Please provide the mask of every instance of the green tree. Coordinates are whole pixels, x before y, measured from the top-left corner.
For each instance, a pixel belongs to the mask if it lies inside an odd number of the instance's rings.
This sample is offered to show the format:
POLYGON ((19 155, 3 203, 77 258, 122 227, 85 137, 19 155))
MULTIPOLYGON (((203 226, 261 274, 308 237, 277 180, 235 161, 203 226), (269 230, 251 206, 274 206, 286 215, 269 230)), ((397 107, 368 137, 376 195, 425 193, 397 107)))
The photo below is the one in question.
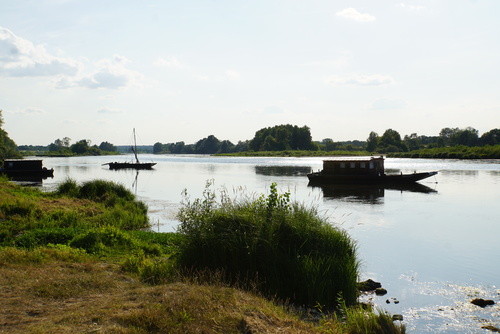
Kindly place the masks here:
POLYGON ((106 141, 107 142, 101 142, 101 143, 98 148, 103 151, 112 152, 116 152, 117 150, 117 148, 112 144, 106 141))
POLYGON ((327 151, 335 151, 333 150, 337 149, 337 144, 330 138, 326 138, 322 140, 320 145, 322 150, 327 151))
POLYGON ((70 150, 70 144, 71 140, 69 137, 65 137, 62 139, 57 139, 52 143, 48 146, 50 152, 69 152, 70 150))
POLYGON ((400 134, 395 130, 391 129, 387 129, 384 133, 380 138, 379 143, 379 150, 382 152, 397 152, 402 151, 404 152, 408 151, 408 147, 406 145, 402 140, 400 134))
POLYGON ((250 150, 257 151, 267 150, 271 151, 290 150, 316 150, 319 148, 312 141, 310 130, 307 126, 299 127, 288 124, 286 125, 280 125, 261 129, 257 131, 253 139, 249 143, 250 150))
POLYGON ((18 150, 16 143, 9 137, 7 132, 2 129, 4 122, 2 114, 2 110, 0 110, 0 159, 2 163, 4 159, 13 158, 20 158, 21 156, 18 150))
POLYGON ((404 140, 410 151, 418 149, 422 147, 421 138, 416 133, 412 133, 410 136, 406 135, 405 134, 404 140))
POLYGON ((499 145, 500 143, 500 129, 496 128, 485 133, 480 137, 480 141, 481 145, 499 145))
POLYGON ((214 154, 218 152, 220 148, 221 143, 220 142, 215 136, 211 135, 206 138, 199 140, 195 145, 195 152, 199 154, 214 154))
POLYGON ((88 152, 90 147, 90 140, 83 139, 70 146, 73 153, 80 154, 84 154, 88 152))
POLYGON ((369 152, 375 152, 377 148, 379 140, 379 136, 376 132, 372 131, 371 131, 367 139, 366 150, 369 152))

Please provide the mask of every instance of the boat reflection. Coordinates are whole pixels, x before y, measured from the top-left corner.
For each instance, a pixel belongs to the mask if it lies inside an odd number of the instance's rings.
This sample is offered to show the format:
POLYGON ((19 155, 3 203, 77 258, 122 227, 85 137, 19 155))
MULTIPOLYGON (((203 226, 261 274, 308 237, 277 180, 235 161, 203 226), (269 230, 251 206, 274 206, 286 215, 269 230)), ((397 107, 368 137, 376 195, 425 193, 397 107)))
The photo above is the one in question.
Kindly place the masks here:
POLYGON ((311 167, 307 166, 255 166, 256 175, 257 174, 269 176, 304 176, 311 172, 311 167))
POLYGON ((308 186, 317 188, 321 188, 324 198, 331 199, 341 199, 350 202, 355 202, 369 204, 381 204, 386 190, 405 192, 410 192, 428 194, 437 193, 437 191, 429 187, 419 183, 388 185, 347 185, 343 184, 339 185, 318 185, 309 183, 308 186))

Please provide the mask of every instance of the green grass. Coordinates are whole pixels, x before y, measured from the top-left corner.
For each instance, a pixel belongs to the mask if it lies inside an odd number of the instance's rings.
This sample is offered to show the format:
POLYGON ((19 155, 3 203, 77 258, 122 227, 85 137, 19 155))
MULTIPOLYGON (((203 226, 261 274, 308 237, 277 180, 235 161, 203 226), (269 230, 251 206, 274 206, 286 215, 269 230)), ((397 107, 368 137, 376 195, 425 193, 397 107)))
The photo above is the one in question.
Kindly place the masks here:
POLYGON ((274 183, 268 196, 230 198, 222 191, 219 200, 208 184, 202 198, 191 202, 186 195, 179 217, 182 222, 180 233, 157 233, 143 229, 147 225, 147 207, 120 185, 98 180, 80 185, 70 179, 63 182, 54 193, 45 193, 35 189, 18 187, 0 178, 0 285, 10 287, 1 291, 0 296, 5 305, 3 311, 27 318, 8 325, 14 332, 73 332, 98 321, 108 332, 133 333, 164 330, 173 333, 192 332, 260 332, 285 327, 289 333, 404 333, 404 328, 393 322, 389 315, 345 306, 356 305, 358 269, 355 244, 344 231, 334 228, 312 208, 290 201, 290 193, 279 194, 274 183), (326 315, 320 323, 305 323, 292 311, 275 306, 284 302, 328 309, 337 307, 345 311, 337 316, 326 315), (44 305, 44 321, 30 315, 41 301, 44 305), (268 301, 257 299, 255 295, 268 297, 268 301), (241 292, 238 288, 245 288, 252 293, 241 292), (64 312, 59 307, 66 304, 64 312))
POLYGON ((197 199, 191 203, 187 197, 178 217, 181 222, 180 231, 185 237, 179 256, 180 265, 187 268, 217 270, 224 272, 224 279, 232 283, 256 285, 262 293, 298 304, 312 306, 319 303, 328 307, 336 307, 340 297, 349 305, 356 303, 357 293, 356 283, 358 276, 359 263, 356 256, 356 246, 353 240, 342 230, 335 228, 320 217, 314 208, 308 208, 301 204, 289 202, 289 193, 279 194, 274 183, 267 198, 262 196, 256 199, 244 198, 237 200, 232 200, 222 191, 220 203, 216 201, 216 196, 208 183, 202 199, 197 199))

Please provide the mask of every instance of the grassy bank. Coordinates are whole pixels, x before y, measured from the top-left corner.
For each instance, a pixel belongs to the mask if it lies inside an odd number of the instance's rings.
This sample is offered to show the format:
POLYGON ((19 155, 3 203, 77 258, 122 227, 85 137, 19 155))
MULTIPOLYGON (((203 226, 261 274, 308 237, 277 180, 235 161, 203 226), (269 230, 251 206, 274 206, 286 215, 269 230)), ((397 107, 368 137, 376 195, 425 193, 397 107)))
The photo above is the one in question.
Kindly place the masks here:
POLYGON ((339 156, 368 156, 371 154, 366 151, 320 151, 298 150, 286 150, 284 151, 246 151, 234 153, 218 154, 214 154, 217 156, 226 156, 249 157, 316 157, 339 156))
POLYGON ((183 223, 180 233, 157 233, 148 231, 147 208, 122 186, 104 181, 92 181, 80 185, 68 179, 55 192, 45 193, 33 188, 20 188, 0 178, 0 301, 0 332, 18 333, 77 332, 122 333, 341 333, 400 333, 405 331, 382 312, 370 311, 355 306, 347 308, 344 304, 355 304, 355 292, 352 297, 352 284, 335 284, 327 294, 320 276, 345 276, 340 281, 351 282, 357 278, 357 264, 354 245, 346 235, 326 226, 314 211, 289 202, 287 194, 277 194, 275 186, 267 197, 231 202, 227 196, 215 202, 215 194, 207 189, 202 199, 186 200, 180 213, 183 223), (344 303, 333 302, 331 297, 315 306, 334 303, 340 313, 323 313, 312 318, 306 308, 297 308, 297 304, 313 304, 317 297, 294 300, 290 293, 307 296, 336 294, 343 297, 344 303), (300 267, 297 283, 287 282, 282 292, 267 283, 273 280, 284 283, 288 278, 283 274, 300 267), (336 259, 329 264, 321 259, 327 255, 336 259), (327 245, 338 242, 342 247, 336 250, 327 245), (263 238, 243 237, 245 233, 263 238), (271 272, 272 266, 283 273, 271 272))
POLYGON ((487 145, 485 146, 477 147, 459 146, 427 149, 423 149, 407 152, 400 152, 387 154, 389 157, 412 158, 424 158, 447 159, 500 159, 500 145, 491 146, 487 145))

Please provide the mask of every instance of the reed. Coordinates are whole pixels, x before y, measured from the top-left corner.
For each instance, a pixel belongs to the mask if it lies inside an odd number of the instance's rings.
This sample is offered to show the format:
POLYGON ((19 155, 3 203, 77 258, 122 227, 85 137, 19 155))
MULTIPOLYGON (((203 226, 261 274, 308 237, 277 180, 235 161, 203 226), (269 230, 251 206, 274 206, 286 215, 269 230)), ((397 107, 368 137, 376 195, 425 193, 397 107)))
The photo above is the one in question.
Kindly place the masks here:
POLYGON ((327 223, 326 219, 319 216, 315 208, 309 208, 301 204, 290 202, 290 193, 278 194, 276 183, 271 185, 270 194, 266 197, 262 196, 256 199, 245 196, 233 200, 222 190, 219 203, 209 181, 202 197, 191 202, 186 195, 178 217, 181 222, 180 231, 186 238, 181 247, 179 262, 182 267, 199 269, 220 270, 224 272, 224 279, 231 283, 253 282, 262 293, 295 303, 312 306, 318 303, 336 308, 339 296, 349 304, 355 304, 357 296, 356 283, 358 276, 359 263, 356 257, 356 245, 345 232, 327 223))

